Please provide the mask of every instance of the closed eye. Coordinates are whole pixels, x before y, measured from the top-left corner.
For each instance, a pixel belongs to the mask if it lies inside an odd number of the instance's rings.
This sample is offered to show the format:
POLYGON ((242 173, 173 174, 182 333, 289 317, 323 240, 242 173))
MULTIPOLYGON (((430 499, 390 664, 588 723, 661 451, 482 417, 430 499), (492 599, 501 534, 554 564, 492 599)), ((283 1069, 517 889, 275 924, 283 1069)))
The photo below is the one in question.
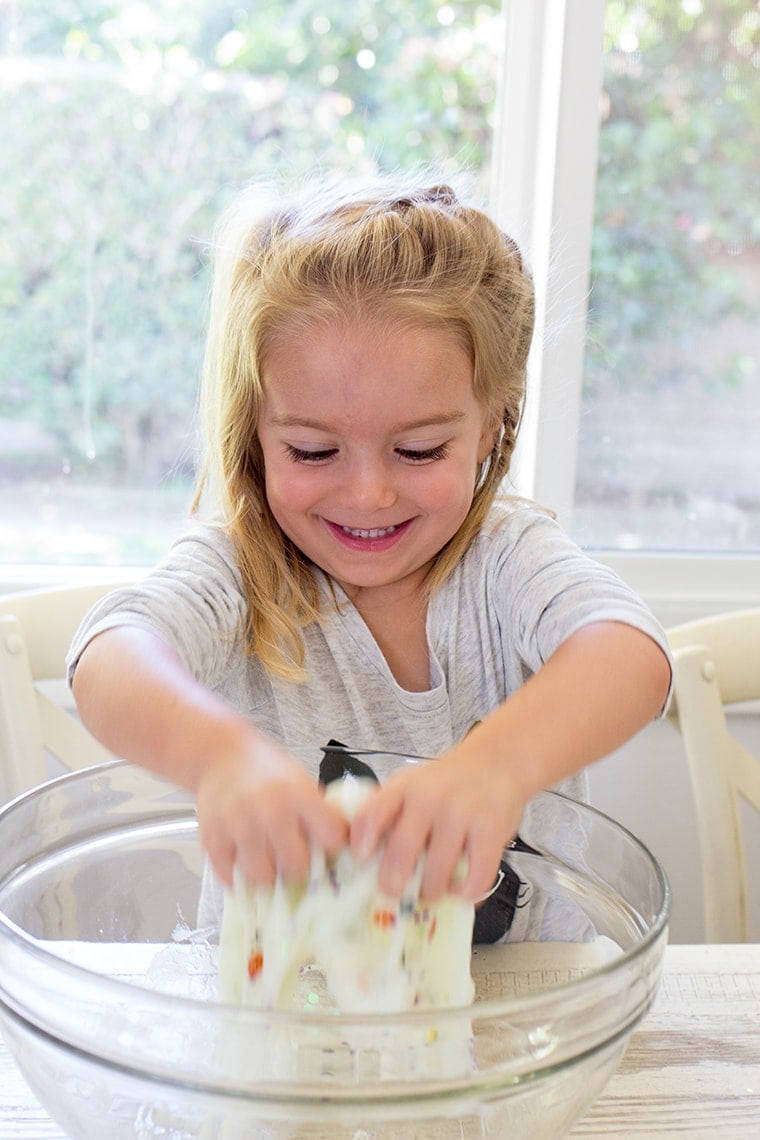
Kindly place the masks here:
POLYGON ((448 451, 448 443, 444 443, 432 448, 419 450, 413 449, 397 448, 396 453, 403 459, 413 462, 422 462, 439 460, 444 458, 448 451))
POLYGON ((285 444, 288 456, 295 462, 302 463, 319 463, 330 459, 337 453, 337 449, 333 448, 312 451, 299 448, 289 444, 285 444))

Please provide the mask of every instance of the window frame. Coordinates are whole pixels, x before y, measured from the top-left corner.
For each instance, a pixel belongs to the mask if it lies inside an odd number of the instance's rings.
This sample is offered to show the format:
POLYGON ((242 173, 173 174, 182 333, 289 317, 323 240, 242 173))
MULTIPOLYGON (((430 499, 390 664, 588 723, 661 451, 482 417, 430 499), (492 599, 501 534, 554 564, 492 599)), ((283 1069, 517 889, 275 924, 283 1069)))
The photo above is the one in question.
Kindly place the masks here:
MULTIPOLYGON (((599 134, 598 108, 602 82, 605 0, 505 0, 503 64, 494 130, 491 206, 497 219, 526 249, 535 278, 537 299, 537 331, 530 360, 528 398, 510 478, 518 492, 551 506, 563 526, 571 532, 582 385, 584 347, 599 134)), ((592 554, 618 571, 649 603, 665 624, 724 609, 760 605, 760 555, 631 551, 591 550, 592 554)), ((43 565, 0 567, 0 590, 30 589, 56 582, 121 579, 124 567, 43 565)))
MULTIPOLYGON (((535 278, 538 310, 536 344, 529 363, 528 401, 511 474, 516 490, 553 508, 564 528, 571 532, 581 403, 586 311, 589 283, 600 121, 598 112, 603 76, 605 0, 506 0, 504 68, 495 129, 492 198, 495 215, 527 248, 535 278)), ((613 568, 645 598, 666 625, 719 611, 760 605, 760 555, 751 554, 593 550, 589 552, 613 568)))

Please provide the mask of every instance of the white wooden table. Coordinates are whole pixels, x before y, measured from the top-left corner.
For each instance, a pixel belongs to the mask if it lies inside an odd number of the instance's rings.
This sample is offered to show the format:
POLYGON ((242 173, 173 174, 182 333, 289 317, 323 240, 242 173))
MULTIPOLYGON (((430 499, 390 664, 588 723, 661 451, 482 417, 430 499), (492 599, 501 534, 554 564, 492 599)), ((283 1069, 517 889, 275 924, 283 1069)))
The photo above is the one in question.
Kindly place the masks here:
MULTIPOLYGON (((655 1005, 633 1036, 621 1066, 597 1102, 570 1137, 647 1138, 651 1140, 677 1140, 702 1136, 724 1140, 760 1140, 760 945, 741 946, 669 946, 666 951, 664 975, 655 1005)), ((0 1038, 0 1140, 66 1140, 64 1135, 35 1101, 0 1038)))
POLYGON ((571 1137, 640 1138, 667 1140, 703 1138, 760 1140, 760 945, 732 946, 674 946, 666 948, 664 974, 654 1006, 634 1034, 618 1071, 581 1123, 570 1133, 571 1137))

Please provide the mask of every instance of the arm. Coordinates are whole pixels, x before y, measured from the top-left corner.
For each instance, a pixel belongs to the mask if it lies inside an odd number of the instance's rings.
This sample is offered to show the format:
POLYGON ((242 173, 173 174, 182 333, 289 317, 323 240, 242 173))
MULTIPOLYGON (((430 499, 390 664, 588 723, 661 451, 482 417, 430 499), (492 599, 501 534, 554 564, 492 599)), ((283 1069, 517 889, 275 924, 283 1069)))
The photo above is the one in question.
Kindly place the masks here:
POLYGON ((614 622, 599 622, 584 627, 563 642, 546 663, 521 688, 476 727, 460 743, 429 766, 395 777, 368 803, 353 822, 351 848, 364 857, 376 849, 383 837, 387 841, 381 869, 381 885, 392 894, 399 893, 423 851, 427 851, 423 892, 433 900, 450 887, 458 858, 464 853, 470 866, 466 881, 457 889, 473 899, 491 887, 505 843, 515 835, 527 802, 535 794, 613 751, 661 712, 669 688, 670 668, 666 655, 650 637, 634 627, 614 622))
POLYGON ((221 880, 229 884, 235 862, 252 883, 269 884, 278 870, 286 877, 300 877, 308 871, 312 844, 334 854, 346 841, 346 824, 339 812, 328 804, 298 762, 192 676, 172 648, 158 635, 137 627, 119 627, 100 634, 87 645, 76 667, 72 687, 83 724, 115 754, 145 767, 195 793, 202 841, 221 880))

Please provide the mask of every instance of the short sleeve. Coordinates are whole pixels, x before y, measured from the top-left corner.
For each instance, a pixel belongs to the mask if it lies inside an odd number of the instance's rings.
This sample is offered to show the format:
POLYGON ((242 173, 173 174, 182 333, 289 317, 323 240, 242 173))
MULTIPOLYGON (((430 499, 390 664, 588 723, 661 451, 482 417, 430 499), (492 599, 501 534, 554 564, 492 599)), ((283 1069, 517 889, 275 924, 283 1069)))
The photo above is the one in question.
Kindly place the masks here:
POLYGON ((175 542, 163 562, 133 586, 120 588, 105 596, 86 616, 75 635, 67 659, 67 676, 70 683, 82 652, 94 637, 108 629, 126 626, 145 628, 157 634, 173 648, 190 672, 210 688, 214 688, 220 681, 232 656, 245 636, 247 605, 230 541, 219 528, 200 527, 175 542))

